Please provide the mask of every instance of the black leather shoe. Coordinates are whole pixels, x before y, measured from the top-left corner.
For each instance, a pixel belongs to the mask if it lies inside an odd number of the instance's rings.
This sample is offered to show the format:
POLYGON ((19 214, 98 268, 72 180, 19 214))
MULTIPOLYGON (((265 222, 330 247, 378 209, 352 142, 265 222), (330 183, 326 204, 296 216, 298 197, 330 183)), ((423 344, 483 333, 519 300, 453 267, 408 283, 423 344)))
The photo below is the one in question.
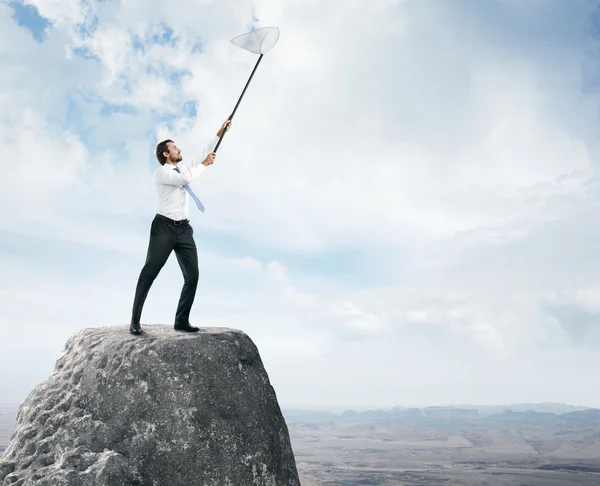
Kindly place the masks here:
POLYGON ((191 326, 191 325, 187 323, 185 324, 176 324, 174 325, 174 329, 180 331, 192 332, 196 332, 200 330, 199 329, 198 327, 191 326))
POLYGON ((130 325, 130 333, 135 335, 139 335, 143 333, 139 321, 138 323, 132 322, 130 325))

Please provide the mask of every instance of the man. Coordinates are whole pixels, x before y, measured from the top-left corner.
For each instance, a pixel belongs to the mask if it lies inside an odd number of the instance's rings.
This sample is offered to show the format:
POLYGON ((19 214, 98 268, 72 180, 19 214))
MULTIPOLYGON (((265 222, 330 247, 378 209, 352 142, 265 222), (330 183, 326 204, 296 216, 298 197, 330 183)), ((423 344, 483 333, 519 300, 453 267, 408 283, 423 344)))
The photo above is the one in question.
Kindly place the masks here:
POLYGON ((130 326, 130 332, 135 335, 143 334, 140 323, 142 309, 151 286, 170 255, 174 250, 184 278, 184 282, 175 317, 174 330, 195 332, 200 329, 189 324, 189 316, 195 297, 199 276, 197 250, 193 236, 193 230, 188 219, 190 196, 202 212, 205 208, 189 186, 190 182, 198 178, 215 159, 216 155, 213 151, 220 136, 231 127, 231 122, 228 118, 198 158, 188 163, 182 163, 181 151, 172 140, 166 140, 159 143, 156 148, 156 155, 160 165, 154 172, 153 176, 158 198, 157 213, 151 224, 150 237, 145 264, 142 269, 137 283, 130 326))

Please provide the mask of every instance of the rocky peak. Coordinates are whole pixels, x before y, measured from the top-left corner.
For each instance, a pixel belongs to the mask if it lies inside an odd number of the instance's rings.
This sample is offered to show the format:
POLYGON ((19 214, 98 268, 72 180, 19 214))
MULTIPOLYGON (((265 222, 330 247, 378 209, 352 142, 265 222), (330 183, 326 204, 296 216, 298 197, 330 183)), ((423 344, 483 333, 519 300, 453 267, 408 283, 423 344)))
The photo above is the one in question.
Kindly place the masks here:
POLYGON ((51 376, 32 391, 18 411, 16 429, 0 462, 0 485, 133 486, 211 486, 300 486, 287 427, 257 348, 248 336, 240 331, 222 328, 204 328, 194 334, 180 333, 165 325, 146 325, 142 336, 132 336, 124 325, 82 329, 68 340, 51 376))

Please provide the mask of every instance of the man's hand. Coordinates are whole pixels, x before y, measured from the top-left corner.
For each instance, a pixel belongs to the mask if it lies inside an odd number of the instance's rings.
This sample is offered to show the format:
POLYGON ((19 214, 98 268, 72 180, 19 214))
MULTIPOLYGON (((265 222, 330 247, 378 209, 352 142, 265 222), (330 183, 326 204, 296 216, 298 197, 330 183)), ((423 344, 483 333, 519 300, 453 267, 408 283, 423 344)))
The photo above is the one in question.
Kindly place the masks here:
POLYGON ((221 137, 224 132, 224 131, 228 131, 231 127, 232 122, 231 121, 228 117, 223 123, 217 134, 218 137, 221 137))
POLYGON ((216 153, 212 152, 211 153, 207 155, 207 156, 202 163, 202 165, 207 166, 213 164, 216 156, 216 153))

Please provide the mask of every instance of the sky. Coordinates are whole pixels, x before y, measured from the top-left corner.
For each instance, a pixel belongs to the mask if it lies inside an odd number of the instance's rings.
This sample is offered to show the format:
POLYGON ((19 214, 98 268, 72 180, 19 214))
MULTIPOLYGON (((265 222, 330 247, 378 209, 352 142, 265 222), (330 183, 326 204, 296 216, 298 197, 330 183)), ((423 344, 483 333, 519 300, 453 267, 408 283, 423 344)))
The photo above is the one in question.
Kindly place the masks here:
MULTIPOLYGON (((129 324, 135 285, 144 261, 156 200, 152 177, 155 144, 168 137, 176 141, 186 161, 199 153, 231 112, 258 57, 230 43, 233 37, 263 26, 280 28, 278 44, 264 56, 212 166, 192 186, 207 208, 205 214, 189 207, 199 253, 200 281, 190 321, 196 326, 241 329, 256 343, 281 407, 331 408, 559 402, 600 408, 600 390, 593 385, 600 371, 600 141, 600 11, 597 2, 582 0, 382 0, 364 1, 282 0, 179 0, 175 9, 165 0, 1 0, 0 9, 0 117, 4 170, 0 206, 0 402, 20 404, 34 387, 49 376, 67 339, 81 328, 129 324)), ((149 292, 141 325, 172 324, 183 280, 173 254, 149 292)))

